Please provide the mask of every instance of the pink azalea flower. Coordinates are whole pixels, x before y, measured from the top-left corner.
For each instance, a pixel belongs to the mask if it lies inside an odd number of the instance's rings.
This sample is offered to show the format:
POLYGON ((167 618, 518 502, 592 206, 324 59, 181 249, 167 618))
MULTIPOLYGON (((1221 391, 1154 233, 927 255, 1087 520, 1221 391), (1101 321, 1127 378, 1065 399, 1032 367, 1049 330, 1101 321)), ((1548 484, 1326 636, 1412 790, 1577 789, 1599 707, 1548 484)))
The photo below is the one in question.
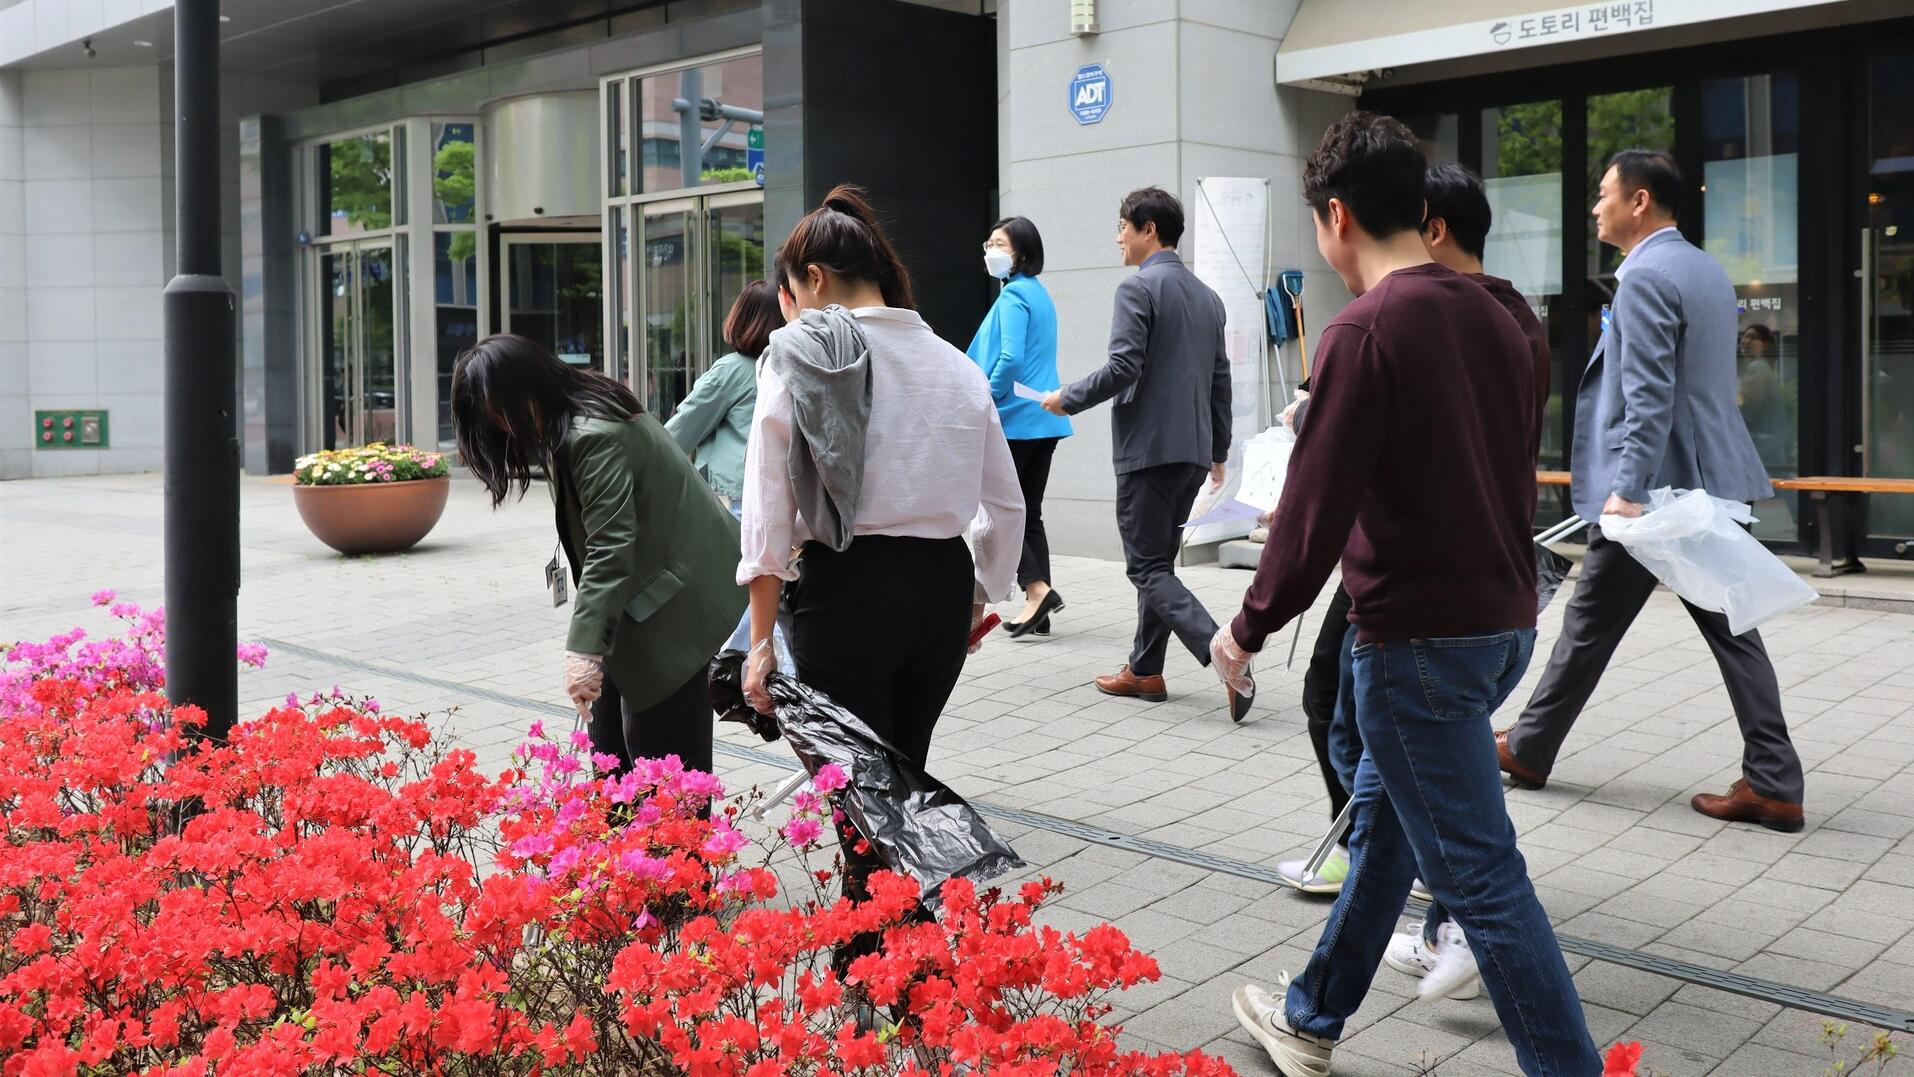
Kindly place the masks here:
POLYGON ((816 843, 822 832, 821 824, 816 819, 804 816, 795 816, 786 822, 782 830, 783 835, 794 846, 805 847, 816 843))
POLYGON ((744 835, 733 829, 726 823, 721 822, 711 837, 707 839, 703 846, 703 850, 706 854, 715 858, 726 858, 736 853, 748 843, 744 835))
POLYGON ((847 787, 848 779, 842 767, 834 763, 828 763, 819 768, 813 778, 812 785, 820 793, 829 793, 847 787))
POLYGON ((110 589, 104 589, 94 593, 91 597, 92 604, 96 606, 106 606, 112 604, 117 596, 115 591, 110 589))

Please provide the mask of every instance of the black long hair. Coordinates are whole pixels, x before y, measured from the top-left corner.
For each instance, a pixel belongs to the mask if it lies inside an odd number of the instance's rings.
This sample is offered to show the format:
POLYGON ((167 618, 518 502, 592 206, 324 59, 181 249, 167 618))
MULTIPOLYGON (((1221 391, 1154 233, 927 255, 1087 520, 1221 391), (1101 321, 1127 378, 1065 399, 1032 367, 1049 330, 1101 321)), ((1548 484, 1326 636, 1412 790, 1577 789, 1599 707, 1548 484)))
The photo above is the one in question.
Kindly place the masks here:
POLYGON ((530 485, 534 468, 551 468, 573 417, 581 416, 625 422, 642 413, 643 408, 628 386, 598 373, 566 364, 537 342, 516 334, 497 334, 480 341, 457 358, 452 377, 451 398, 457 445, 464 464, 485 486, 495 507, 503 502, 515 482, 521 498, 530 485))
POLYGON ((884 231, 862 188, 843 183, 828 193, 820 207, 799 220, 776 256, 780 283, 804 279, 806 266, 813 264, 849 281, 875 283, 888 307, 916 310, 909 273, 884 231))

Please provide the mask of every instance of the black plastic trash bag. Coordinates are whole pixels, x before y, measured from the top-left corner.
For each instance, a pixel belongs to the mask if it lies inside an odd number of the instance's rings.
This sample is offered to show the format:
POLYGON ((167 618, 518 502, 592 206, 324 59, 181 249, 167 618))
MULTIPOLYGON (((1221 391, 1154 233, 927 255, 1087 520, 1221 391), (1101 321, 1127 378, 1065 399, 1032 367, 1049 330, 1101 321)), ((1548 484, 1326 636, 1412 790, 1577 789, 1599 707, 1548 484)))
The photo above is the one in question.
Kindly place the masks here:
POLYGON ((992 831, 964 799, 909 760, 855 716, 820 692, 777 672, 768 681, 776 715, 760 715, 743 700, 741 651, 721 652, 711 665, 711 704, 722 720, 742 723, 769 742, 783 735, 807 771, 814 775, 826 763, 837 763, 848 777, 848 786, 837 795, 837 803, 887 867, 920 882, 923 904, 935 910, 941 900, 941 884, 952 876, 984 880, 1025 866, 1012 848, 992 831))
POLYGON ((1566 579, 1571 567, 1568 559, 1537 543, 1536 550, 1536 584, 1538 607, 1538 617, 1548 606, 1566 579))

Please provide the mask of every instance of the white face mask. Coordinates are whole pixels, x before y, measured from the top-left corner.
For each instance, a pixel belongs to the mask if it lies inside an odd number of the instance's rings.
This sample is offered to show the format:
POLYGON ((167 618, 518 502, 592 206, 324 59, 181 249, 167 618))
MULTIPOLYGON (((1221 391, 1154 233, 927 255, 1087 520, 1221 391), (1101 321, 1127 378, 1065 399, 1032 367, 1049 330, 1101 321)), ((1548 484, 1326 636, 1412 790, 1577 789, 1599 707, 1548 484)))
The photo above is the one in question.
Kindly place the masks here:
POLYGON ((985 250, 984 255, 985 268, 990 275, 999 279, 1005 279, 1010 274, 1013 262, 1013 256, 1010 252, 997 248, 990 248, 985 250))

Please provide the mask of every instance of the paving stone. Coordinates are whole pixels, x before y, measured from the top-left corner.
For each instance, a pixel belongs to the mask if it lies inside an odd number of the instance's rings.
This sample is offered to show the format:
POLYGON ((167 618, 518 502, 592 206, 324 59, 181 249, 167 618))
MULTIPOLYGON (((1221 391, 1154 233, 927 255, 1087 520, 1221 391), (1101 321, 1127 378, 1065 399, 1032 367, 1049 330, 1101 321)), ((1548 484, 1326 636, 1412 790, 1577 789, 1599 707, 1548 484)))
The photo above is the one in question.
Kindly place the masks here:
MULTIPOLYGON (((1808 774, 1808 832, 1788 836, 1704 818, 1687 807, 1689 792, 1724 788, 1737 774, 1741 743, 1717 668, 1678 600, 1657 591, 1623 642, 1545 791, 1510 790, 1505 800, 1536 888, 1561 930, 1710 966, 1904 1007, 1914 975, 1914 722, 1914 618, 1859 609, 1813 606, 1763 626, 1808 774)), ((1263 866, 1307 852, 1330 816, 1297 700, 1302 670, 1262 670, 1262 705, 1240 728, 1226 720, 1209 674, 1178 648, 1167 670, 1175 696, 1165 705, 1102 697, 1088 682, 1122 661, 1135 605, 1119 564, 1058 556, 1073 604, 1053 637, 1017 644, 995 640, 969 662, 932 747, 931 770, 977 802, 1024 808, 1263 866)), ((282 485, 243 480, 241 632, 322 651, 318 658, 284 653, 240 681, 248 705, 268 706, 290 686, 347 686, 373 692, 397 711, 457 709, 441 725, 489 766, 501 766, 533 716, 548 715, 568 611, 550 609, 524 567, 550 557, 550 516, 530 502, 493 512, 471 484, 459 481, 439 531, 405 558, 333 558, 295 522, 282 485), (384 669, 369 674, 346 661, 367 654, 384 669), (419 684, 418 675, 462 686, 453 690, 419 684)), ((1132 1027, 1124 1043, 1216 1050, 1247 1076, 1272 1070, 1229 1013, 1228 994, 1239 983, 1303 970, 1331 905, 1265 883, 1090 843, 1038 827, 1001 825, 1032 869, 1064 882, 1067 892, 1039 914, 1042 922, 1079 933, 1110 917, 1159 960, 1166 977, 1115 998, 1132 1027)), ((0 484, 0 638, 42 638, 86 619, 84 591, 107 585, 148 603, 159 599, 158 478, 133 476, 0 484), (56 548, 97 576, 79 584, 27 552, 56 548)), ((1570 960, 1592 1032, 1605 1043, 1642 1027, 1651 1067, 1666 1073, 1811 1074, 1819 1020, 1764 1004, 1577 957, 1570 960)), ((1519 1072, 1488 1001, 1416 1003, 1413 980, 1385 969, 1349 1024, 1337 1074, 1410 1074, 1427 1049, 1444 1076, 1519 1072)), ((1219 617, 1241 595, 1247 574, 1199 566, 1181 572, 1219 617)), ((720 754, 719 768, 734 791, 781 781, 784 770, 720 754)), ((1511 721, 1541 676, 1535 662, 1497 723, 1511 721)), ((731 727, 719 727, 721 743, 784 754, 731 727)), ((1552 647, 1563 602, 1544 615, 1540 651, 1552 647)))

